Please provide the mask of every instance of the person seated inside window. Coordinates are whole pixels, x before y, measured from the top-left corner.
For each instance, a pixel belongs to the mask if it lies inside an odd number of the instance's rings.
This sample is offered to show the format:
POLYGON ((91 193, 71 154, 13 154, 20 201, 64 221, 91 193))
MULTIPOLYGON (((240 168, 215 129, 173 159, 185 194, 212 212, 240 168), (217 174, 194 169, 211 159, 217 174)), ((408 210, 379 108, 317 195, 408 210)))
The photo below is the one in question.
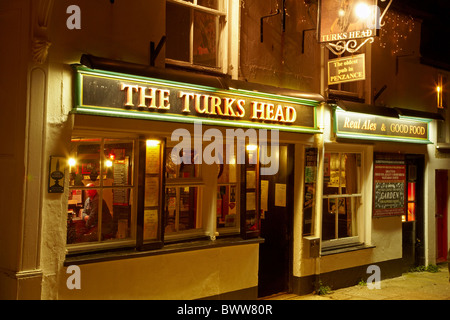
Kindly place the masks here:
MULTIPOLYGON (((93 189, 86 190, 87 197, 82 215, 86 223, 86 229, 83 235, 83 241, 94 241, 98 240, 98 218, 99 196, 97 190, 93 189)), ((101 229, 102 239, 107 239, 113 237, 113 220, 106 202, 103 199, 102 204, 102 224, 101 229)), ((92 187, 95 185, 91 183, 86 186, 88 187, 92 187)))

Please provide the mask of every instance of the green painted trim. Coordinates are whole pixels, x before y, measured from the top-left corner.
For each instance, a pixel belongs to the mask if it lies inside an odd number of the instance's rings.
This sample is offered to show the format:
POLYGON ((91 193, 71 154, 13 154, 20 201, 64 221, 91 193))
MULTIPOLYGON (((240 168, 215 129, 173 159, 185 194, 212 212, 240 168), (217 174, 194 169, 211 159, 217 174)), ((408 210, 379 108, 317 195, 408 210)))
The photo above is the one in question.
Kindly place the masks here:
POLYGON ((94 70, 81 66, 74 66, 74 68, 78 73, 96 76, 105 77, 105 76, 132 81, 150 82, 156 84, 174 86, 181 88, 195 89, 204 91, 213 92, 220 94, 228 94, 232 93, 248 97, 255 97, 282 102, 290 102, 316 107, 321 103, 318 101, 304 99, 281 95, 260 92, 256 92, 240 89, 235 89, 225 90, 213 87, 205 86, 174 81, 128 74, 114 72, 102 70, 94 70))
POLYGON ((193 123, 199 121, 208 125, 213 125, 268 129, 275 130, 313 134, 317 133, 322 134, 323 132, 318 129, 317 106, 322 102, 306 99, 302 99, 281 95, 237 89, 224 90, 212 87, 153 78, 126 74, 102 70, 93 70, 80 65, 74 65, 73 67, 76 72, 75 101, 75 106, 70 113, 120 117, 138 119, 176 122, 193 123), (145 113, 133 110, 123 110, 112 108, 94 106, 82 105, 83 94, 82 87, 83 75, 111 78, 148 83, 164 86, 211 92, 218 94, 228 95, 232 94, 244 97, 253 97, 278 102, 299 104, 308 106, 313 108, 313 117, 314 127, 288 126, 281 124, 274 125, 262 123, 254 123, 247 121, 237 121, 222 119, 215 119, 199 117, 168 114, 145 113))
POLYGON ((402 142, 420 144, 433 144, 433 142, 429 140, 424 139, 406 138, 399 138, 379 136, 374 135, 352 134, 339 132, 335 134, 337 138, 355 139, 362 140, 382 141, 389 142, 402 142))
POLYGON ((288 132, 306 133, 313 134, 323 134, 319 129, 313 129, 306 127, 290 127, 260 123, 255 123, 244 121, 235 121, 229 120, 204 118, 189 116, 182 116, 170 114, 151 113, 147 113, 131 110, 126 110, 92 107, 86 107, 82 106, 76 108, 71 111, 72 114, 80 114, 100 116, 108 116, 135 119, 185 123, 192 123, 201 122, 206 125, 214 125, 234 127, 242 127, 258 129, 266 129, 283 131, 288 132))

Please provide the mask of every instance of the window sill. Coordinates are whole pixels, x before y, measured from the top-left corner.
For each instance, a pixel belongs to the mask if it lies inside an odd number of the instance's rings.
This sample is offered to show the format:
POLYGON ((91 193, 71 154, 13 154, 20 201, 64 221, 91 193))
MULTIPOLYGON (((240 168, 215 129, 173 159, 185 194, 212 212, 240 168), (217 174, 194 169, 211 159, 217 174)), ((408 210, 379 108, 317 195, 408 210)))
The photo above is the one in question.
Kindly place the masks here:
POLYGON ((126 249, 122 250, 98 253, 89 253, 69 255, 65 257, 64 266, 77 265, 102 262, 115 260, 136 258, 182 252, 205 249, 218 248, 220 247, 253 244, 258 244, 264 242, 264 239, 260 238, 248 239, 245 240, 237 237, 229 238, 218 239, 214 241, 209 240, 188 242, 172 244, 165 244, 163 248, 149 251, 138 251, 135 249, 126 249))
POLYGON ((324 249, 322 249, 321 254, 321 256, 326 256, 336 254, 349 252, 362 250, 375 248, 375 246, 371 245, 367 245, 363 243, 354 243, 352 244, 348 244, 337 246, 332 247, 324 249))

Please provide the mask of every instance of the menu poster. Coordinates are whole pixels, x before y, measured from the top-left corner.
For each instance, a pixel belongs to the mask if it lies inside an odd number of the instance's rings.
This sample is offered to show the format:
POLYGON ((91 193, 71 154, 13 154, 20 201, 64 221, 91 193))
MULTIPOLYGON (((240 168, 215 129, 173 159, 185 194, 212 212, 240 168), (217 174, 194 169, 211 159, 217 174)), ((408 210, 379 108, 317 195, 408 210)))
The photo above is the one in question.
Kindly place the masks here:
POLYGON ((263 212, 268 211, 268 197, 269 185, 269 181, 267 180, 261 180, 261 209, 263 212))
POLYGON ((275 206, 284 207, 286 207, 286 184, 280 184, 276 183, 275 186, 275 206))
POLYGON ((252 211, 256 210, 256 199, 255 192, 247 192, 246 195, 246 210, 248 211, 252 211))
POLYGON ((144 223, 143 234, 144 240, 150 240, 155 239, 157 238, 158 224, 158 211, 156 210, 144 210, 144 223))
POLYGON ((159 173, 160 163, 160 145, 155 145, 157 146, 147 146, 146 151, 146 174, 157 174, 159 173))
POLYGON ((145 207, 147 207, 158 206, 159 186, 159 177, 146 177, 145 182, 145 207))
POLYGON ((374 178, 373 217, 381 217, 402 215, 405 214, 406 170, 406 166, 403 161, 393 160, 392 161, 386 160, 377 161, 376 159, 374 166, 374 178))
POLYGON ((304 236, 311 235, 313 232, 313 214, 315 207, 315 200, 314 202, 315 194, 317 177, 318 149, 310 147, 312 148, 305 148, 305 166, 304 168, 305 172, 304 191, 303 218, 303 230, 302 232, 304 236))

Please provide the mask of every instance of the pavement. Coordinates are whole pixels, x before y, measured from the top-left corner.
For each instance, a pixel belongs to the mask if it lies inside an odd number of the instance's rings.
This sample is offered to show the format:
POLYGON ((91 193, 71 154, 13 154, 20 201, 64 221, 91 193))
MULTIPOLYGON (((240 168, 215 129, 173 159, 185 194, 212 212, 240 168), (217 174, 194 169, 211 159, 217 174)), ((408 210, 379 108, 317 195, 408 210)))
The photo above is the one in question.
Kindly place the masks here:
POLYGON ((450 291, 449 272, 447 264, 440 264, 438 271, 434 273, 426 271, 418 272, 410 272, 402 274, 402 276, 395 278, 387 279, 380 281, 380 289, 369 289, 366 284, 360 284, 350 287, 330 291, 329 293, 323 295, 311 294, 300 296, 293 294, 280 294, 269 297, 264 300, 450 300, 450 291))

